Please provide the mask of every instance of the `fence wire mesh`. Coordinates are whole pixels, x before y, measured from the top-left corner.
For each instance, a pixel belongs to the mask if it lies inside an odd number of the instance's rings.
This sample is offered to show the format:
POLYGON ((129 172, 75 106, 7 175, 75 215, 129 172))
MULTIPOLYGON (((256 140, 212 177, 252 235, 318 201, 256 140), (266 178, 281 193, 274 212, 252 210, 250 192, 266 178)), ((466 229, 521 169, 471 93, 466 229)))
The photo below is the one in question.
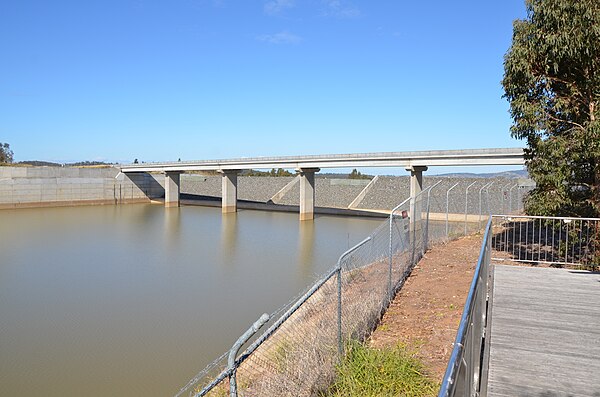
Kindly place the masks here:
POLYGON ((235 372, 238 396, 314 396, 327 389, 335 379, 336 365, 343 356, 350 340, 363 340, 372 332, 394 295, 401 286, 413 267, 432 244, 445 241, 463 234, 467 223, 479 224, 471 219, 464 221, 465 213, 451 219, 449 209, 465 209, 465 190, 447 191, 432 185, 414 198, 407 199, 392 210, 390 216, 368 237, 342 255, 336 265, 301 295, 273 313, 266 329, 237 357, 233 366, 228 366, 226 353, 193 378, 176 396, 188 395, 199 396, 225 396, 230 394, 229 378, 235 372), (433 212, 442 209, 441 213, 433 212))

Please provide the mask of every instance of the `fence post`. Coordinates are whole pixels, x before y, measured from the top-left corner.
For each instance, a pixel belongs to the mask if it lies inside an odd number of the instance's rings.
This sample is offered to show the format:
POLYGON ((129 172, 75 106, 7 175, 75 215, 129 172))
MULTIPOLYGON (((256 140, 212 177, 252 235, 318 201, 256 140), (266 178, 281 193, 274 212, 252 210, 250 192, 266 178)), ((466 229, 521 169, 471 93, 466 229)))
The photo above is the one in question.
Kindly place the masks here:
POLYGON ((518 183, 516 184, 510 188, 509 193, 509 214, 512 214, 512 190, 516 187, 518 187, 518 183))
POLYGON ((430 195, 432 190, 442 183, 442 179, 436 183, 426 189, 427 191, 427 205, 426 214, 427 212, 426 220, 424 236, 424 241, 422 253, 422 256, 424 256, 425 252, 428 248, 429 236, 429 232, 430 210, 430 195))
POLYGON ((422 251, 421 255, 424 256, 428 248, 429 227, 430 211, 430 196, 431 190, 438 184, 442 182, 440 181, 434 185, 427 190, 427 207, 426 212, 427 216, 423 235, 423 240, 422 251))
POLYGON ((468 191, 470 187, 471 187, 478 182, 476 181, 467 186, 467 187, 465 191, 465 220, 464 231, 465 237, 467 234, 467 224, 468 204, 468 191))
POLYGON ((230 350, 228 358, 228 369, 230 372, 229 378, 230 390, 230 397, 237 397, 237 386, 236 375, 237 369, 235 361, 237 354, 239 350, 261 327, 269 321, 269 315, 265 313, 237 340, 230 350))
POLYGON ((446 239, 448 239, 449 229, 449 223, 448 225, 449 219, 448 220, 449 214, 449 195, 450 191, 456 187, 459 183, 455 183, 454 185, 447 190, 446 195, 446 218, 445 227, 446 235, 446 239))
POLYGON ((342 271, 341 262, 341 257, 339 262, 338 260, 337 279, 337 296, 338 300, 337 311, 338 318, 337 319, 338 353, 338 357, 340 361, 343 355, 342 334, 342 290, 341 269, 342 271))
POLYGON ((393 257, 393 218, 394 208, 390 214, 389 225, 389 256, 388 260, 389 264, 388 279, 388 299, 391 299, 392 289, 392 271, 393 265, 392 267, 393 257))
POLYGON ((411 255, 411 263, 410 261, 411 266, 414 265, 415 261, 416 253, 416 231, 417 227, 416 220, 413 216, 416 211, 416 198, 412 197, 410 199, 410 207, 412 212, 411 215, 412 219, 410 219, 410 225, 411 227, 409 231, 412 231, 411 255))
POLYGON ((505 198, 504 194, 507 188, 509 188, 512 183, 513 182, 511 182, 504 186, 503 186, 500 192, 500 196, 502 204, 502 212, 500 213, 504 214, 506 213, 505 210, 505 198))
POLYGON ((489 189, 495 182, 496 181, 492 181, 486 188, 486 192, 487 206, 488 214, 491 215, 490 201, 489 198, 489 189))
POLYGON ((481 229, 482 211, 482 192, 484 189, 489 184, 485 184, 480 188, 479 193, 479 229, 481 229))
POLYGON ((388 254, 389 256, 388 260, 389 264, 388 279, 388 299, 391 300, 392 290, 393 290, 392 281, 393 257, 393 218, 394 212, 404 205, 409 202, 410 198, 405 200, 395 207, 394 207, 390 213, 389 228, 389 250, 388 254))
POLYGON ((342 272, 342 263, 345 258, 351 253, 355 250, 362 246, 373 239, 369 236, 353 247, 349 249, 340 256, 338 260, 336 268, 337 276, 337 291, 338 305, 337 309, 338 313, 337 323, 338 343, 338 348, 339 358, 341 359, 343 354, 342 335, 342 278, 341 280, 342 272))

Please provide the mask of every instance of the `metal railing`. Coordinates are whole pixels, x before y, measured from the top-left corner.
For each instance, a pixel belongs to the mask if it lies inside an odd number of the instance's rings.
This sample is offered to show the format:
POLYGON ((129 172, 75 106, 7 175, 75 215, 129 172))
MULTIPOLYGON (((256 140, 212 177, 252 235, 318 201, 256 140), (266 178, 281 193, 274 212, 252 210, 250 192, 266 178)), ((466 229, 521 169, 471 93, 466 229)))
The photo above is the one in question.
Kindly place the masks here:
POLYGON ((435 200, 431 193, 433 186, 413 198, 407 199, 395 208, 387 219, 368 237, 341 255, 335 266, 300 296, 272 314, 265 330, 238 356, 237 351, 244 342, 261 324, 256 324, 226 353, 202 371, 180 390, 177 396, 186 394, 197 396, 308 396, 326 390, 335 379, 337 363, 344 355, 350 340, 364 340, 376 326, 385 310, 427 248, 429 242, 443 241, 445 237, 445 223, 429 221, 430 204, 435 200))
POLYGON ((487 392, 487 375, 489 356, 489 337, 487 333, 493 298, 491 264, 492 260, 510 260, 520 262, 597 267, 600 262, 600 218, 579 218, 503 215, 491 215, 486 227, 479 259, 463 312, 453 349, 438 397, 461 396, 485 396, 487 392))
POLYGON ((598 267, 600 260, 600 248, 597 244, 600 240, 600 218, 582 218, 500 215, 493 216, 495 232, 492 241, 494 252, 493 260, 498 261, 509 260, 519 262, 556 265, 583 266, 598 267))
POLYGON ((486 228, 478 262, 465 305, 451 356, 441 386, 438 397, 462 396, 477 396, 486 394, 487 382, 487 372, 489 348, 489 339, 486 334, 488 327, 488 313, 491 307, 491 297, 490 266, 492 239, 492 220, 490 216, 486 228))

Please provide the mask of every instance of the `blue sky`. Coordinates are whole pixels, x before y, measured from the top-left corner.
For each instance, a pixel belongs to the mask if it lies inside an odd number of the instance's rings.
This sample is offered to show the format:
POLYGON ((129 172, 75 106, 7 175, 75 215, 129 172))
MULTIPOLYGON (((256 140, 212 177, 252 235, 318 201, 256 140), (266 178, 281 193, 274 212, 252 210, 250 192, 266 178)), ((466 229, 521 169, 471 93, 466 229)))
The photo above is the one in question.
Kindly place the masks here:
POLYGON ((205 159, 259 156, 524 146, 522 142, 510 138, 508 104, 502 97, 503 56, 510 44, 513 19, 525 17, 524 0, 480 1, 409 1, 281 0, 256 1, 212 0, 170 0, 36 1, 22 0, 1 2, 0 6, 0 142, 9 142, 17 160, 73 161, 78 160, 131 161, 135 158, 146 161, 205 159))

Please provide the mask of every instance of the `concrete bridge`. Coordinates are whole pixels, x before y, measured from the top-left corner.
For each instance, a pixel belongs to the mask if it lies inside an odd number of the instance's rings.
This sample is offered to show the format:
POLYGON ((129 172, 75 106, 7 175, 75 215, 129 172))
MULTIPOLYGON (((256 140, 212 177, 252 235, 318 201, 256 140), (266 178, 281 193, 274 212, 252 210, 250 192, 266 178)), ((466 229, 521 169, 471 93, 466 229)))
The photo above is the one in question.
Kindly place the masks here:
POLYGON ((490 149, 441 150, 435 151, 393 152, 297 156, 244 158, 234 159, 132 164, 118 166, 123 173, 161 172, 165 174, 165 207, 179 207, 180 185, 180 174, 189 171, 215 171, 222 174, 222 213, 237 212, 237 175, 241 170, 252 169, 265 169, 280 168, 298 170, 300 177, 300 220, 309 220, 314 218, 315 187, 315 173, 324 168, 347 168, 390 167, 403 168, 411 173, 410 196, 415 197, 422 191, 422 175, 430 166, 479 166, 502 165, 524 165, 523 148, 496 148, 490 149))

